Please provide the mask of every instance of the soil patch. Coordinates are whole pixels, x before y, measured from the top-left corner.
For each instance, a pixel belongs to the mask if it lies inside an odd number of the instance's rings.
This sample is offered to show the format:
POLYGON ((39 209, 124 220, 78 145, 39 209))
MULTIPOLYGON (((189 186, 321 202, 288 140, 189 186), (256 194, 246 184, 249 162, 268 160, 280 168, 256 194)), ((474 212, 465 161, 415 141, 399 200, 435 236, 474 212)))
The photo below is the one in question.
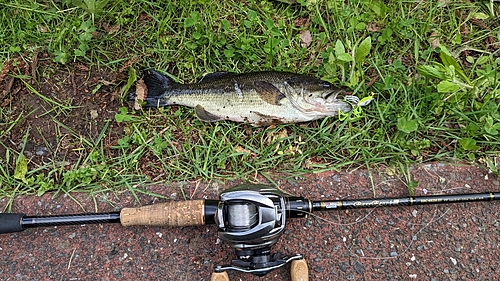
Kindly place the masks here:
MULTIPOLYGON (((113 72, 103 67, 96 69, 77 63, 62 67, 53 63, 46 55, 39 55, 30 64, 18 58, 5 62, 0 78, 0 95, 2 106, 2 116, 0 116, 0 131, 4 132, 0 137, 0 158, 7 159, 7 149, 18 152, 22 151, 28 160, 30 170, 42 167, 48 163, 55 163, 70 168, 80 159, 86 156, 87 151, 83 151, 82 142, 94 142, 103 132, 104 151, 109 154, 114 153, 109 149, 123 133, 122 127, 115 121, 114 117, 119 107, 123 105, 120 96, 120 83, 126 79, 126 75, 120 72, 113 72)), ((12 173, 15 166, 15 159, 11 156, 7 164, 12 173)))

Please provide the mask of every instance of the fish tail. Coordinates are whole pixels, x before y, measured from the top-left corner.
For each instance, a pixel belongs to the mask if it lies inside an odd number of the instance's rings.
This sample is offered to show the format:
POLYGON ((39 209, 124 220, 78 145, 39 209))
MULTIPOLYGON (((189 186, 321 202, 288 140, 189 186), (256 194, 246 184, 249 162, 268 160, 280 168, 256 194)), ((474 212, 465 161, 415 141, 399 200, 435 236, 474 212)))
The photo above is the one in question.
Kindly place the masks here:
MULTIPOLYGON (((146 103, 142 106, 153 107, 160 106, 164 105, 161 99, 171 86, 176 83, 169 78, 162 74, 154 70, 150 69, 145 71, 142 79, 147 89, 147 95, 144 102, 146 103)), ((135 87, 128 95, 129 102, 134 103, 136 98, 136 91, 135 87)))

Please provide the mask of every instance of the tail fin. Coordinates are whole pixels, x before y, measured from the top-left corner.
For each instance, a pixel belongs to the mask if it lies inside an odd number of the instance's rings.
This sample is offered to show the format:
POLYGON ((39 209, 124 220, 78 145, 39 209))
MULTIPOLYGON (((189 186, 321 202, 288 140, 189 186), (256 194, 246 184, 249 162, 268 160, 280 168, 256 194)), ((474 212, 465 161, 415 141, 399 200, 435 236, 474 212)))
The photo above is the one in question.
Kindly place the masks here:
MULTIPOLYGON (((175 82, 169 78, 162 74, 152 69, 144 71, 143 80, 147 88, 147 95, 144 106, 149 107, 154 107, 162 105, 160 99, 165 93, 175 82)), ((135 86, 128 95, 129 102, 134 103, 136 97, 135 86)))

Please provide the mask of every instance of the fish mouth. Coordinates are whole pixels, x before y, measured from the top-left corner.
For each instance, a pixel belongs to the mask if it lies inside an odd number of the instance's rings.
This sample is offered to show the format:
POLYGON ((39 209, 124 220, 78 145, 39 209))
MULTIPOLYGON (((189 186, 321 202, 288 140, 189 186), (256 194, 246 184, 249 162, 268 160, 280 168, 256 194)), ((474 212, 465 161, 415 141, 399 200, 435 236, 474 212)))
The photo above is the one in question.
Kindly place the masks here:
POLYGON ((335 99, 335 100, 330 102, 330 103, 325 104, 323 111, 323 112, 328 114, 329 115, 335 115, 339 113, 339 111, 345 113, 351 112, 352 108, 353 108, 351 104, 342 100, 335 99))
POLYGON ((337 97, 339 94, 339 92, 337 91, 335 91, 331 90, 333 91, 328 91, 324 93, 323 93, 322 97, 325 101, 327 103, 331 103, 337 101, 337 97))
POLYGON ((324 93, 323 93, 322 97, 322 101, 321 103, 327 106, 329 105, 341 103, 344 99, 346 95, 346 92, 342 90, 342 91, 335 90, 331 90, 324 93))
POLYGON ((357 99, 357 97, 349 95, 344 89, 340 90, 333 90, 325 91, 322 95, 322 100, 321 105, 317 104, 318 105, 317 110, 322 112, 328 115, 336 115, 340 112, 347 113, 352 110, 356 103, 354 99, 357 99))
POLYGON ((345 101, 345 97, 348 96, 345 91, 333 90, 328 90, 319 95, 315 97, 303 97, 303 103, 299 102, 299 100, 292 100, 292 105, 301 112, 306 115, 315 116, 321 115, 328 116, 333 116, 337 115, 340 111, 344 113, 348 113, 353 109, 350 103, 345 101))
POLYGON ((325 91, 321 96, 326 104, 337 102, 339 101, 338 97, 340 94, 340 97, 345 96, 346 96, 346 91, 342 89, 341 90, 337 89, 333 89, 331 90, 325 91))
POLYGON ((329 91, 324 93, 322 97, 323 97, 325 106, 326 105, 337 104, 349 104, 351 107, 356 106, 359 104, 360 100, 357 96, 349 94, 346 91, 342 90, 340 91, 329 91))

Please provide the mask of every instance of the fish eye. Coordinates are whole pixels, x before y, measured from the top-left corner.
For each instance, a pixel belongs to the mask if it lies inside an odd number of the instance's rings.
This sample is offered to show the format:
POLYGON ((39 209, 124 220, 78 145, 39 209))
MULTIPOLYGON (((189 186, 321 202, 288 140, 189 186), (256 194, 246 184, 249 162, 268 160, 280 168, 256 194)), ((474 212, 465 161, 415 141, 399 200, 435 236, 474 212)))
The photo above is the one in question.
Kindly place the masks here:
POLYGON ((324 83, 321 83, 318 85, 324 88, 330 88, 331 86, 331 84, 327 82, 322 82, 324 83))

